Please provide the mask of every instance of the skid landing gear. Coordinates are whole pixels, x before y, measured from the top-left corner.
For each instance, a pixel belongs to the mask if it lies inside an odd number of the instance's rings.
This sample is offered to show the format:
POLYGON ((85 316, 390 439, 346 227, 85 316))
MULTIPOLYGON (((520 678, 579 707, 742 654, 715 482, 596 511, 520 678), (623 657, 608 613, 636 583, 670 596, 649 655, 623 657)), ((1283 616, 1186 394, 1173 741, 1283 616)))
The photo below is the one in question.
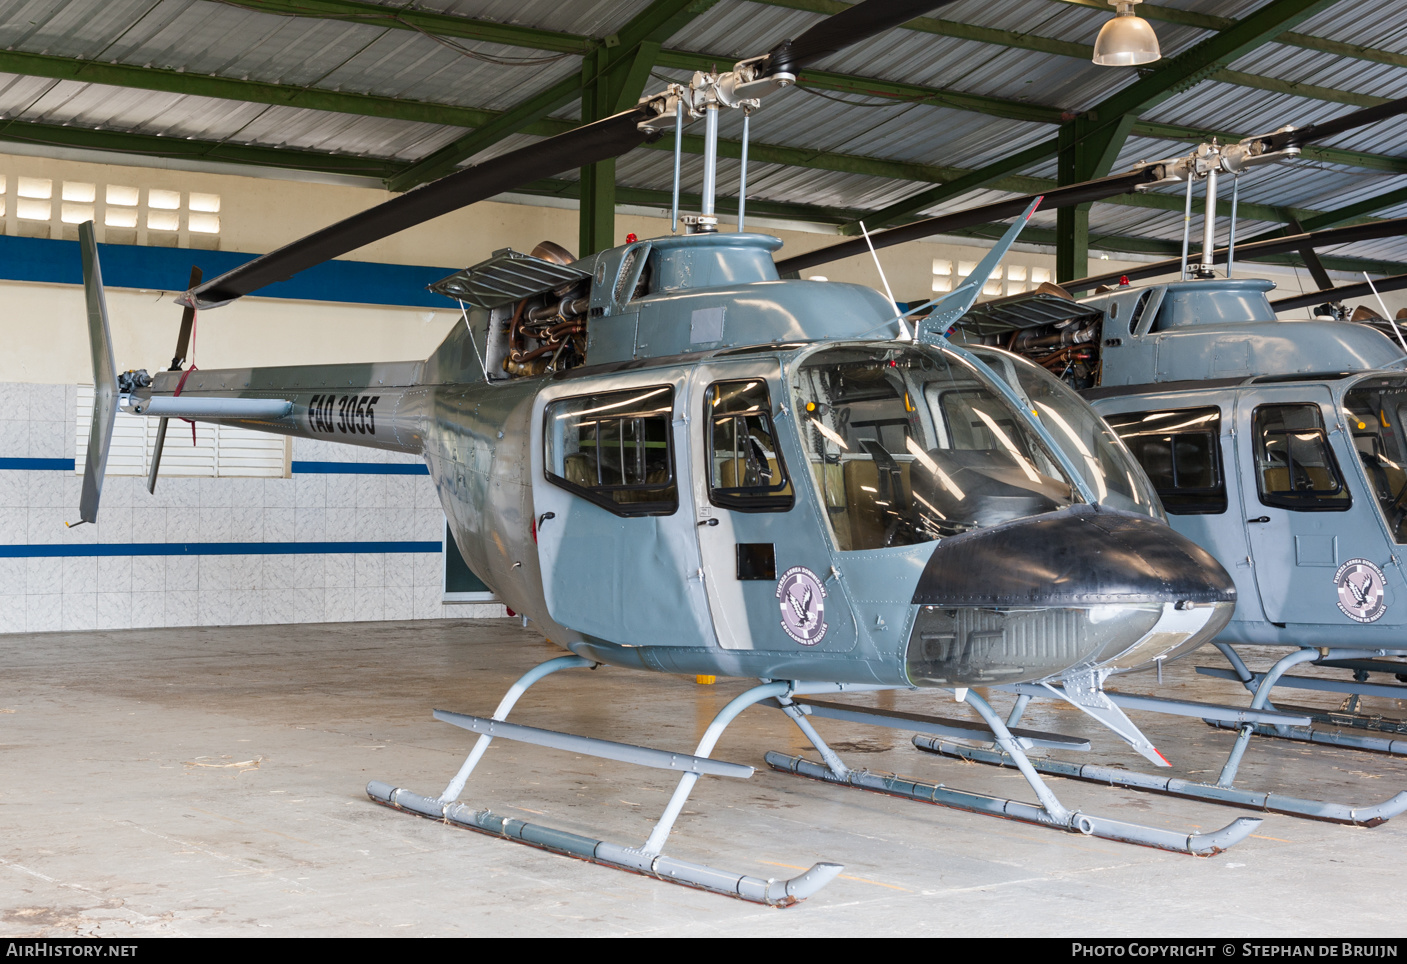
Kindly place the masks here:
MULTIPOLYGON (((1400 756, 1407 755, 1407 738, 1394 739, 1360 734, 1353 730, 1383 732, 1401 736, 1407 733, 1407 722, 1359 713, 1361 696, 1372 696, 1407 700, 1407 684, 1369 682, 1370 672, 1390 673, 1400 680, 1407 674, 1407 664, 1382 658, 1364 658, 1362 651, 1301 649, 1284 657, 1265 673, 1252 673, 1230 645, 1215 644, 1231 664, 1231 670, 1197 666, 1198 674, 1240 681, 1256 698, 1269 705, 1269 691, 1276 686, 1347 695, 1345 705, 1338 711, 1302 710, 1313 722, 1330 725, 1333 730, 1307 726, 1254 726, 1251 731, 1257 735, 1349 748, 1400 756), (1353 681, 1284 675, 1290 668, 1304 663, 1353 670, 1353 681)), ((1377 650, 1375 656, 1404 655, 1403 651, 1377 650)), ((1238 745, 1248 738, 1243 729, 1238 745)), ((1210 725, 1222 726, 1217 720, 1207 720, 1210 725)))
MULTIPOLYGON (((1269 705, 1269 691, 1293 665, 1328 657, 1343 658, 1342 651, 1331 651, 1323 658, 1318 650, 1300 650, 1281 659, 1267 674, 1251 674, 1233 651, 1227 656, 1254 694, 1249 708, 1243 709, 1113 693, 1108 694, 1116 701, 1144 710, 1202 717, 1209 724, 1238 730, 1238 737, 1215 784, 1201 783, 1131 770, 1037 758, 1026 763, 1041 773, 1257 810, 1363 827, 1376 827, 1407 809, 1407 792, 1400 792, 1383 802, 1365 807, 1312 800, 1283 794, 1244 790, 1234 786, 1235 777, 1252 734, 1269 732, 1281 737, 1300 732, 1322 733, 1305 726, 1280 722, 1291 717, 1269 705)), ((980 748, 921 735, 913 737, 914 746, 922 750, 969 761, 1001 766, 1022 766, 1002 747, 980 748)), ((1034 692, 1029 688, 1017 686, 1018 698, 1007 722, 1015 726, 1034 692)), ((1315 742, 1355 745, 1325 738, 1315 742)))
POLYGON ((980 714, 1011 764, 1019 768, 1039 800, 1038 805, 920 782, 882 772, 849 769, 817 733, 808 717, 816 714, 895 728, 915 728, 912 714, 895 715, 850 705, 838 711, 835 705, 783 699, 777 701, 824 759, 824 765, 770 751, 765 758, 771 768, 838 785, 854 787, 948 807, 1007 818, 1110 840, 1134 843, 1174 852, 1202 855, 1218 854, 1244 839, 1262 823, 1259 818, 1241 818, 1213 833, 1181 833, 1087 814, 1065 808, 1036 771, 1020 743, 1053 743, 1053 735, 1017 731, 1015 736, 981 697, 971 691, 959 695, 980 714))
POLYGON ((600 864, 762 904, 788 907, 816 893, 839 874, 843 866, 825 861, 788 880, 765 879, 721 870, 663 855, 662 848, 696 781, 705 774, 746 778, 754 773, 753 767, 713 760, 709 756, 724 730, 741 711, 762 700, 784 698, 799 692, 831 693, 866 688, 831 684, 768 682, 748 690, 727 704, 708 727, 694 754, 676 753, 504 722, 506 717, 523 693, 537 681, 559 670, 597 665, 581 657, 564 656, 536 666, 511 687, 490 719, 436 711, 435 718, 481 734, 462 766, 440 797, 430 798, 377 780, 367 784, 367 794, 373 801, 403 811, 600 864), (502 738, 662 769, 683 771, 678 785, 647 841, 639 847, 630 847, 506 817, 455 802, 493 738, 502 738))

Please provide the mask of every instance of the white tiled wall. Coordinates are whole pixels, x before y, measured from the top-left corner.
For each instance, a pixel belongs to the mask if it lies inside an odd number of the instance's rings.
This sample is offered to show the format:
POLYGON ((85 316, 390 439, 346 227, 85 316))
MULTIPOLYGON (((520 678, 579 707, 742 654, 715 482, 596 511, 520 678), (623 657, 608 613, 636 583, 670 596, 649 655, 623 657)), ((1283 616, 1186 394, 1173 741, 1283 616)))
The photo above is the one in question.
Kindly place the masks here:
MULTIPOLYGON (((56 558, 0 558, 0 632, 396 619, 457 618, 504 615, 501 605, 442 605, 443 553, 361 553, 170 556, 87 556, 56 558)), ((155 495, 147 494, 143 478, 110 476, 105 480, 98 524, 66 529, 64 522, 77 520, 82 477, 70 471, 0 470, 0 545, 183 542, 266 542, 441 541, 444 519, 430 478, 423 475, 310 474, 280 479, 160 478, 155 495)), ((5 405, 0 407, 0 458, 74 458, 76 390, 73 386, 4 384, 5 405)), ((325 442, 294 439, 294 461, 371 462, 417 462, 411 457, 325 442)), ((177 422, 166 439, 168 447, 181 444, 177 422)))

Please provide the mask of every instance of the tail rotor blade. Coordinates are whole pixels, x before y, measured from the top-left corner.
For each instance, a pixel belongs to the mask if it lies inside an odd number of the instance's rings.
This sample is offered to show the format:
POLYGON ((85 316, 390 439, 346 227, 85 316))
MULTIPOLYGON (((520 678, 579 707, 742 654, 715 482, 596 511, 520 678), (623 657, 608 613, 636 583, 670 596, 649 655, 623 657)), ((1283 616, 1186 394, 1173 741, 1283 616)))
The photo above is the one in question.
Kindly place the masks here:
POLYGON ((94 232, 94 224, 90 221, 79 226, 89 336, 94 376, 94 400, 80 506, 80 523, 96 521, 106 464, 111 443, 118 401, 118 389, 108 316, 94 232))
MULTIPOLYGON (((184 306, 175 354, 169 370, 176 371, 182 368, 188 352, 195 318, 195 309, 193 305, 188 304, 184 306)), ((191 272, 188 284, 188 291, 196 288, 201 282, 203 275, 202 270, 197 266, 193 266, 191 272)))
MULTIPOLYGON (((178 371, 182 368, 187 356, 194 325, 196 308, 188 303, 183 310, 176 349, 169 371, 178 371)), ((168 424, 168 417, 161 417, 159 422, 148 479, 148 492, 154 495, 168 424)), ((194 289, 200 282, 203 276, 202 270, 197 266, 193 266, 188 284, 188 290, 194 289)))

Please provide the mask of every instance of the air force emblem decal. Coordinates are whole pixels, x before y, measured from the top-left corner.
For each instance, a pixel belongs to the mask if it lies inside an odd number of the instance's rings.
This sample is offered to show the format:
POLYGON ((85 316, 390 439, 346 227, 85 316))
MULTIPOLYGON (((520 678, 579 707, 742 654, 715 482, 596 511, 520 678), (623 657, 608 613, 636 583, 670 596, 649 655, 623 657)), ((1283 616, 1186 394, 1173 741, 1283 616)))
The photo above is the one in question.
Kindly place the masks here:
POLYGON ((781 625, 785 632, 798 643, 805 646, 817 645, 826 634, 828 627, 824 617, 824 602, 826 591, 818 577, 807 568, 798 566, 788 569, 779 580, 776 592, 781 614, 781 625))
POLYGON ((1378 566, 1366 559, 1356 558, 1346 562, 1336 571, 1334 582, 1337 592, 1337 604, 1340 611, 1353 620, 1360 623, 1371 623, 1382 617, 1387 609, 1384 574, 1378 566))

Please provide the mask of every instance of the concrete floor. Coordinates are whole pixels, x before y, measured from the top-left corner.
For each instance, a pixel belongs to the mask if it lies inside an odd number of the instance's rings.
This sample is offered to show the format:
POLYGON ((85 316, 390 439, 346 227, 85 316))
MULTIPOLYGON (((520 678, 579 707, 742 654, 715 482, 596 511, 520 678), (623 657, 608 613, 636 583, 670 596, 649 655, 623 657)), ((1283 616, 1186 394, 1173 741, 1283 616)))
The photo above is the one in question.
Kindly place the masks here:
MULTIPOLYGON (((1403 893, 1407 816, 1369 831, 1270 815, 1252 839, 1212 859, 1176 855, 825 785, 768 771, 760 759, 767 748, 803 750, 799 733, 775 710, 752 708, 725 734, 716 756, 762 767, 750 780, 704 778, 665 848, 671 855, 757 876, 785 876, 820 859, 845 863, 845 875, 809 901, 784 912, 674 886, 393 812, 368 802, 362 788, 373 778, 437 795, 470 746, 471 735, 430 718, 431 707, 488 715, 512 678, 559 650, 510 620, 468 622, 368 623, 0 636, 0 763, 0 918, 9 936, 727 935, 1396 936, 1405 931, 1390 895, 1403 893)), ((476 806, 623 843, 642 842, 674 782, 661 773, 499 740, 463 797, 476 806)), ((712 714, 746 682, 716 684, 605 668, 560 674, 529 691, 513 719, 545 727, 690 751, 712 714)), ((1240 785, 1366 805, 1407 787, 1407 760, 1261 739, 1251 747, 1240 785)), ((1027 800, 1034 798, 1017 773, 921 755, 901 732, 819 720, 849 763, 1027 800)), ((1221 827, 1245 811, 1054 779, 1052 785, 1065 804, 1111 817, 1191 830, 1221 827)), ((1139 717, 1179 774, 1215 775, 1232 737, 1190 719, 1139 717)), ((1025 725, 1092 736, 1094 753, 1068 755, 1144 769, 1143 761, 1071 711, 1044 702, 1025 725)), ((1193 674, 1194 663, 1223 664, 1207 650, 1168 669, 1168 693, 1244 703, 1239 687, 1193 674)), ((967 713, 935 695, 878 693, 867 699, 923 712, 967 713)), ((1149 691, 1152 678, 1126 680, 1123 689, 1149 691)), ((1394 701, 1375 708, 1407 715, 1394 701)))

